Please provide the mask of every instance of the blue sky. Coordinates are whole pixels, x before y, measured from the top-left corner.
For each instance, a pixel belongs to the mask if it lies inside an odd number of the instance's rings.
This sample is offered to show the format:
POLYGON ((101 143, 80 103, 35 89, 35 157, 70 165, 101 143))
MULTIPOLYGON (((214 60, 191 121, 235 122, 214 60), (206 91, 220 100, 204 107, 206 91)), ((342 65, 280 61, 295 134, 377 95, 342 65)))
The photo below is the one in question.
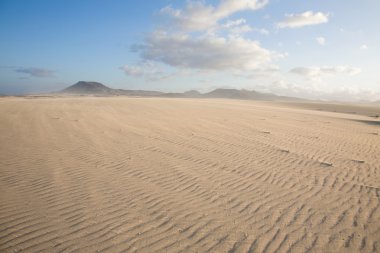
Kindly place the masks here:
POLYGON ((149 1, 45 0, 0 0, 0 93, 35 93, 59 90, 80 80, 98 81, 114 88, 171 91, 183 91, 191 89, 206 91, 220 87, 243 88, 309 98, 343 100, 380 100, 380 76, 379 71, 380 47, 380 15, 380 0, 322 0, 318 1, 270 0, 229 0, 197 1, 162 0, 149 1))

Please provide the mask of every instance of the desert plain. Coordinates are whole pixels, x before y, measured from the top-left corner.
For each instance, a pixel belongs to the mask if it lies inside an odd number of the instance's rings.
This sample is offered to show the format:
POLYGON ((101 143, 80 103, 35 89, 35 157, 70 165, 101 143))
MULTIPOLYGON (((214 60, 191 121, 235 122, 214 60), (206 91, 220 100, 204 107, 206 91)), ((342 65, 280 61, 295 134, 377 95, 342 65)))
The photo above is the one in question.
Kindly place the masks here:
POLYGON ((380 109, 351 106, 345 112, 333 111, 330 104, 326 111, 281 103, 219 99, 187 99, 112 97, 10 98, 0 98, 0 252, 294 252, 380 252, 380 121, 372 114, 380 109))

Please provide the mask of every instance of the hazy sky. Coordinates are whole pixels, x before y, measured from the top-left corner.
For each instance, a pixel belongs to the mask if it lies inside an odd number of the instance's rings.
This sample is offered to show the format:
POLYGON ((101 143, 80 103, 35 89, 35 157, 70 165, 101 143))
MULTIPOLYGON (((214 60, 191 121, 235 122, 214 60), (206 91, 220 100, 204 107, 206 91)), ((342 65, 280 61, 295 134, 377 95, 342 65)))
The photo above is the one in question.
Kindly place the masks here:
POLYGON ((80 80, 99 81, 113 88, 158 90, 165 91, 183 91, 191 89, 206 91, 219 87, 254 89, 278 94, 312 98, 350 100, 375 100, 380 98, 380 0, 221 0, 205 1, 153 0, 145 1, 105 0, 0 0, 0 93, 42 92, 59 90, 80 80))

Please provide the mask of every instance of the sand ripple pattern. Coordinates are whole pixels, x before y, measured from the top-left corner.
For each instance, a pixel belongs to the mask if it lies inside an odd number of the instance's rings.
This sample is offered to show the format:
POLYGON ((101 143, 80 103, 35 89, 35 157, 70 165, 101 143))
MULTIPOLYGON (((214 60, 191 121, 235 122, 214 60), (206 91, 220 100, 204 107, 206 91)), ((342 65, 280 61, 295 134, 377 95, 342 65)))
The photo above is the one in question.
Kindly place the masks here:
POLYGON ((362 123, 360 116, 282 108, 268 103, 247 101, 137 98, 85 98, 29 99, 16 98, 0 100, 0 252, 235 252, 380 252, 380 129, 378 125, 362 123))

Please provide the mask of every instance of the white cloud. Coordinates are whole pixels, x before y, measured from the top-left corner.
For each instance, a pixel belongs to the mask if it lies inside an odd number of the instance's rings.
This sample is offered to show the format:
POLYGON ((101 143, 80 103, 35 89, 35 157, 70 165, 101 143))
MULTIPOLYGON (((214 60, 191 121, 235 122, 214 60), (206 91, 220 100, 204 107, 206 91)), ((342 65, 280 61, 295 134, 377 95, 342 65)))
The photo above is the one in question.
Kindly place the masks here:
POLYGON ((363 50, 367 50, 368 48, 369 47, 365 44, 364 44, 360 46, 360 49, 363 50))
POLYGON ((224 28, 229 28, 238 26, 246 23, 246 20, 242 18, 241 19, 235 20, 229 20, 224 24, 221 26, 224 28))
POLYGON ((245 25, 241 26, 235 27, 229 30, 230 33, 232 34, 236 34, 236 35, 244 33, 253 31, 253 27, 252 29, 251 27, 247 25, 245 25))
POLYGON ((218 27, 220 29, 225 29, 230 33, 233 35, 235 35, 242 34, 248 32, 257 32, 264 35, 268 35, 269 33, 269 31, 265 29, 261 28, 254 28, 246 24, 246 20, 241 18, 242 19, 233 20, 229 20, 224 24, 220 25, 220 26, 215 28, 217 31, 218 27))
POLYGON ((326 66, 324 67, 300 67, 290 70, 290 74, 291 73, 299 75, 310 78, 319 78, 323 76, 328 75, 346 74, 351 76, 359 74, 362 70, 359 68, 347 66, 336 66, 332 67, 326 66))
POLYGON ((248 32, 251 32, 253 29, 248 25, 246 25, 246 20, 244 19, 240 19, 236 20, 229 20, 224 24, 223 24, 219 27, 222 29, 226 29, 232 34, 236 35, 248 32))
POLYGON ((207 5, 202 1, 189 1, 186 6, 184 10, 175 9, 170 6, 165 7, 159 11, 163 14, 169 15, 173 20, 174 24, 183 31, 203 31, 211 28, 217 26, 218 22, 223 19, 228 17, 233 14, 240 11, 249 10, 254 10, 259 9, 263 7, 267 4, 269 0, 222 0, 218 6, 207 5))
MULTIPOLYGON (((216 6, 207 4, 203 1, 188 1, 184 9, 174 9, 170 5, 160 10, 161 14, 169 15, 169 23, 149 34, 142 43, 133 46, 131 50, 140 53, 141 62, 154 62, 162 66, 168 66, 176 68, 182 71, 186 69, 190 70, 213 71, 230 71, 230 73, 249 71, 272 67, 274 60, 285 56, 262 47, 258 41, 246 38, 242 35, 248 32, 257 32, 263 34, 269 34, 268 30, 251 27, 244 18, 229 19, 229 17, 237 12, 245 10, 255 10, 264 7, 270 0, 222 0, 216 6)), ((158 74, 147 67, 141 66, 133 66, 127 65, 122 68, 127 75, 140 76, 154 76, 158 74)))
POLYGON ((329 22, 328 21, 328 16, 330 15, 321 12, 317 12, 315 13, 311 11, 307 11, 299 14, 287 14, 285 19, 276 25, 280 28, 296 28, 306 26, 320 24, 329 22))
POLYGON ((265 92, 275 93, 276 94, 286 96, 292 96, 309 99, 322 100, 349 101, 353 102, 362 101, 375 101, 380 99, 380 93, 372 90, 355 87, 333 87, 325 83, 303 83, 302 85, 284 80, 278 80, 269 85, 263 86, 258 86, 257 90, 265 92))
POLYGON ((159 32, 157 31, 149 36, 143 45, 137 46, 140 51, 141 55, 144 60, 161 62, 169 65, 175 67, 195 69, 218 70, 252 70, 270 64, 274 59, 283 56, 279 54, 268 50, 262 47, 259 42, 238 36, 231 36, 226 38, 215 36, 210 36, 192 37, 188 35, 169 34, 165 32, 159 32))
POLYGON ((319 45, 324 46, 326 43, 326 39, 323 37, 317 37, 316 40, 319 45))

